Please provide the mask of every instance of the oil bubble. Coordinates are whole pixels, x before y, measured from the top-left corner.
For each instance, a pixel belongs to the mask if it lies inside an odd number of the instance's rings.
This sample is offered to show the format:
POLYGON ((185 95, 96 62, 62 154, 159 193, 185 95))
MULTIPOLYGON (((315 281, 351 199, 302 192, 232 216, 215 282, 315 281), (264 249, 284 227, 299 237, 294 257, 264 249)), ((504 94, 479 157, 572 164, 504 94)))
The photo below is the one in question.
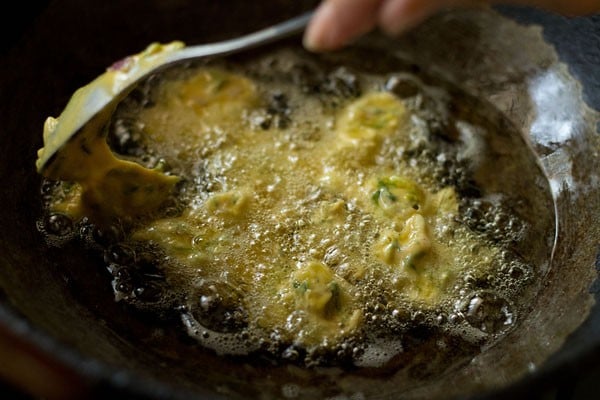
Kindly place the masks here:
POLYGON ((189 299, 189 305, 192 315, 199 323, 208 328, 217 332, 227 333, 238 332, 247 326, 247 313, 244 306, 242 297, 234 287, 224 282, 218 281, 206 280, 197 285, 189 299))
POLYGON ((107 249, 104 254, 104 261, 107 263, 113 263, 123 265, 129 264, 135 262, 135 251, 130 247, 126 245, 122 244, 114 244, 107 249))
POLYGON ((375 339, 367 344, 359 356, 355 357, 354 362, 355 365, 361 367, 380 367, 384 365, 396 355, 403 351, 403 344, 398 340, 375 339))
POLYGON ((124 235, 123 229, 117 224, 113 224, 104 228, 97 227, 93 227, 91 232, 91 236, 95 243, 102 246, 110 246, 110 245, 118 242, 123 239, 124 235))
POLYGON ((496 294, 490 291, 485 291, 473 295, 466 301, 462 311, 467 322, 473 327, 487 334, 494 334, 504 332, 510 328, 515 323, 515 315, 508 301, 496 294))
POLYGON ((48 215, 44 222, 44 227, 47 233, 51 235, 55 235, 61 237, 70 235, 73 231, 73 220, 68 216, 64 214, 60 213, 53 213, 48 215))
POLYGON ((151 281, 136 287, 133 292, 134 292, 135 297, 141 301, 148 303, 152 303, 160 301, 163 297, 163 290, 159 283, 151 281))
POLYGON ((397 74, 392 76, 386 81, 385 85, 385 89, 393 93, 401 98, 407 98, 415 96, 419 93, 420 89, 420 85, 412 75, 404 74, 397 74))
POLYGON ((291 346, 287 348, 282 352, 282 358, 289 361, 294 361, 298 360, 300 356, 300 351, 299 353, 298 349, 293 346, 291 346))

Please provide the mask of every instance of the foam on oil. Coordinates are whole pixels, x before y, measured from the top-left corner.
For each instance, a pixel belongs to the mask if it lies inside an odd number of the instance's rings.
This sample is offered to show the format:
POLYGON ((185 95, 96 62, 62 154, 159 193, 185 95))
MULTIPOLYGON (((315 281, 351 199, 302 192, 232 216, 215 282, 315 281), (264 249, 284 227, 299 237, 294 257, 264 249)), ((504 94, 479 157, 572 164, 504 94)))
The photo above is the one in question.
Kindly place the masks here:
MULTIPOLYGON (((71 184, 45 182, 42 189, 49 214, 38 224, 51 245, 60 246, 76 237, 104 259, 117 300, 160 318, 179 314, 181 328, 203 345, 221 354, 239 355, 260 353, 276 360, 310 366, 338 364, 364 368, 406 366, 406 359, 416 362, 418 352, 437 351, 439 366, 493 343, 513 328, 535 292, 543 271, 543 257, 522 251, 546 226, 534 227, 537 216, 544 214, 545 203, 537 195, 521 196, 517 174, 524 174, 530 182, 540 178, 532 160, 517 151, 509 163, 501 157, 518 141, 508 127, 497 125, 486 107, 441 86, 426 84, 412 73, 364 71, 305 59, 292 51, 285 50, 253 60, 195 66, 171 71, 139 88, 121 105, 110 128, 111 147, 121 155, 151 167, 158 165, 183 178, 175 195, 156 219, 136 226, 115 226, 99 229, 85 220, 75 221, 51 208, 71 194, 71 184), (410 262, 395 261, 392 245, 384 258, 373 255, 382 238, 402 233, 408 217, 398 221, 395 195, 381 198, 382 188, 370 180, 394 175, 405 177, 431 196, 449 187, 457 196, 457 211, 427 214, 425 229, 434 249, 410 262), (375 133, 365 133, 364 125, 340 146, 339 115, 369 93, 390 93, 406 110, 406 120, 392 122, 367 115, 375 133), (386 207, 394 211, 393 217, 378 210, 386 207)), ((409 217, 422 212, 417 200, 409 217)))

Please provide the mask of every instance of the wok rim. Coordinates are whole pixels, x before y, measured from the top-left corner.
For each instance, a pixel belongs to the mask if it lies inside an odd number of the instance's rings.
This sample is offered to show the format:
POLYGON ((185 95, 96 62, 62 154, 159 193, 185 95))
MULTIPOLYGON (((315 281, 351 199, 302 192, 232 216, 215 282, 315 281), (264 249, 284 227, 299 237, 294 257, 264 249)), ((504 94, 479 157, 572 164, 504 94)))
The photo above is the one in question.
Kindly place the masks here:
MULTIPOLYGON (((172 386, 154 378, 146 377, 134 371, 117 367, 90 356, 64 343, 27 319, 9 302, 0 302, 0 324, 10 332, 19 336, 36 350, 65 366, 83 379, 90 381, 92 391, 90 395, 95 395, 93 389, 99 389, 100 393, 113 390, 145 399, 155 399, 162 398, 186 400, 203 396, 210 398, 223 398, 215 393, 192 393, 172 386)), ((540 368, 499 389, 489 389, 468 398, 478 399, 501 398, 509 398, 517 394, 534 391, 546 382, 552 382, 556 377, 566 374, 575 375, 580 368, 589 364, 600 356, 600 341, 589 341, 579 346, 566 349, 563 344, 556 354, 561 356, 560 361, 541 364, 540 368)), ((597 302, 593 308, 599 307, 597 302)), ((598 256, 600 260, 600 246, 598 256)))

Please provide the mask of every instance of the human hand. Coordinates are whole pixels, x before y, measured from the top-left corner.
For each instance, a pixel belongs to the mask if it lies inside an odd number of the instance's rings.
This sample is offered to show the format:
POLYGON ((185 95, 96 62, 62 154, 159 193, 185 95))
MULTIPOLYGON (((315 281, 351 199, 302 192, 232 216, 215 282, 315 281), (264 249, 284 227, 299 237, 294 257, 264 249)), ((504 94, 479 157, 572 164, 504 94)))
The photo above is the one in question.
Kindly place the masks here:
POLYGON ((535 6, 567 15, 580 15, 600 11, 600 0, 324 0, 318 8, 316 13, 309 25, 304 37, 304 44, 309 50, 318 51, 334 50, 341 47, 378 26, 389 35, 398 35, 410 29, 441 9, 451 7, 482 5, 488 3, 508 3, 535 6))

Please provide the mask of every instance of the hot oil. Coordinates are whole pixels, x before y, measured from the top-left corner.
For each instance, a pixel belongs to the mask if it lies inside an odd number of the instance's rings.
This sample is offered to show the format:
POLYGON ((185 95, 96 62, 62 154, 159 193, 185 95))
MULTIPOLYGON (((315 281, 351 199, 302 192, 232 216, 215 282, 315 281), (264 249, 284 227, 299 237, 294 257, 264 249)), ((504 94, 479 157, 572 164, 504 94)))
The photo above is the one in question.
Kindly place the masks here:
MULTIPOLYGON (((545 179, 518 133, 490 104, 485 104, 446 83, 424 76, 410 66, 368 50, 313 57, 290 48, 254 58, 187 66, 150 79, 122 103, 110 127, 109 140, 114 152, 149 167, 160 165, 183 180, 159 217, 177 219, 194 209, 198 214, 192 225, 173 225, 170 233, 190 246, 177 252, 164 251, 147 229, 141 241, 135 234, 146 226, 115 226, 100 229, 85 221, 73 221, 64 213, 51 212, 39 225, 51 245, 61 246, 76 239, 103 258, 117 300, 137 314, 150 315, 177 328, 218 354, 242 356, 304 366, 340 365, 367 373, 399 371, 415 382, 426 379, 464 361, 502 338, 524 318, 549 266, 554 221, 546 215, 552 204, 545 179), (325 151, 318 145, 326 141, 339 111, 366 92, 389 91, 402 100, 410 112, 411 128, 404 138, 388 135, 374 156, 374 165, 388 165, 435 191, 451 185, 459 196, 459 212, 450 220, 439 219, 434 235, 449 244, 460 273, 434 302, 419 302, 407 295, 407 286, 395 286, 384 268, 349 264, 347 254, 365 256, 382 231, 358 201, 315 184, 302 187, 288 179, 289 170, 268 162, 239 167, 239 159, 249 159, 253 142, 270 142, 265 148, 290 152, 289 165, 300 162, 298 158, 325 151), (361 324, 345 334, 332 333, 324 340, 313 339, 317 334, 305 333, 307 313, 291 312, 281 329, 249 319, 268 295, 280 296, 272 277, 283 280, 314 258, 321 261, 352 288, 349 303, 359 311, 361 324), (196 77, 198 69, 216 68, 245 76, 255 85, 237 97, 249 97, 252 109, 235 108, 235 122, 230 126, 188 125, 187 116, 154 115, 165 125, 190 130, 174 132, 179 141, 167 144, 168 132, 148 133, 148 122, 169 82, 196 77), (264 182, 252 187, 280 200, 281 191, 292 199, 289 210, 242 218, 242 223, 215 218, 216 228, 206 228, 201 209, 213 194, 243 187, 246 174, 255 167, 265 172, 264 182), (340 226, 317 231, 329 241, 317 241, 305 232, 319 212, 317 205, 343 199, 340 226), (255 254, 251 279, 237 279, 236 274, 248 273, 244 254, 255 246, 275 243, 279 246, 255 254), (215 253, 205 250, 211 233, 232 251, 215 253), (239 129, 251 129, 254 136, 245 139, 234 136, 239 129), (224 240, 213 230, 239 235, 224 240), (285 256, 291 264, 283 267, 276 263, 285 256), (240 154, 226 149, 231 141, 240 154), (234 168, 238 175, 226 174, 234 168)), ((46 207, 69 194, 69 183, 43 185, 46 207)), ((355 169, 354 154, 341 154, 357 185, 367 178, 355 169)), ((262 202, 272 211, 271 197, 263 200, 250 190, 247 201, 262 202)), ((309 165, 305 171, 318 173, 309 165)))

